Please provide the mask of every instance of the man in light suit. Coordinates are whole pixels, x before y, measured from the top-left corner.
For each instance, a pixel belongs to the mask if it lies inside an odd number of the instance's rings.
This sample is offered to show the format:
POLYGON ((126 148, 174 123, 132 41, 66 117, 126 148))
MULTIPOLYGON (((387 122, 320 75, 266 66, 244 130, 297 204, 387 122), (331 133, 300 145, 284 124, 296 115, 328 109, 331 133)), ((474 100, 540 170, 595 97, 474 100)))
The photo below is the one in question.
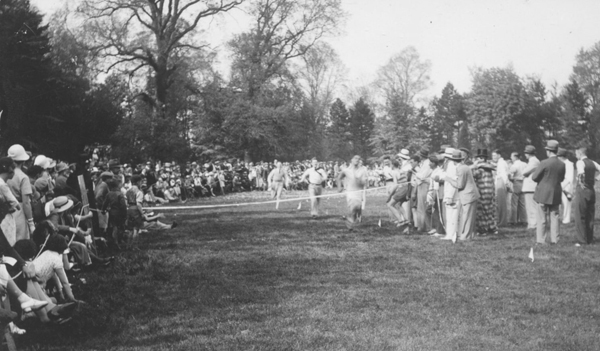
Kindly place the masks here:
POLYGON ((448 176, 445 180, 453 185, 458 191, 458 195, 460 203, 460 218, 458 230, 460 241, 467 240, 473 237, 475 233, 476 215, 477 200, 479 199, 480 195, 472 174, 471 168, 463 163, 467 155, 459 150, 454 150, 451 160, 457 163, 456 174, 456 180, 448 176))
POLYGON ((558 159, 562 161, 565 165, 565 178, 561 184, 562 190, 562 204, 563 210, 562 223, 567 224, 571 222, 571 217, 572 199, 574 191, 573 181, 574 179, 574 165, 567 157, 567 150, 563 148, 559 148, 557 155, 558 159))
POLYGON ((456 173, 457 162, 452 160, 453 155, 456 150, 449 147, 445 149, 444 156, 446 159, 446 163, 444 172, 440 174, 440 180, 444 181, 444 192, 442 196, 445 209, 445 215, 444 219, 446 224, 445 229, 446 235, 440 239, 445 240, 449 240, 456 242, 459 225, 460 205, 456 181, 457 180, 456 173), (454 184, 450 181, 448 179, 454 180, 454 184))
POLYGON ((534 200, 534 195, 537 185, 532 179, 531 175, 536 169, 540 163, 539 159, 535 155, 536 148, 531 145, 526 145, 524 153, 528 161, 527 165, 523 171, 523 177, 524 177, 522 189, 525 199, 525 204, 526 208, 528 229, 536 229, 537 225, 537 205, 534 200))
POLYGON ((537 217, 536 244, 545 244, 548 230, 548 220, 549 222, 550 240, 552 244, 557 244, 559 235, 559 207, 561 203, 562 190, 561 183, 565 177, 565 164, 557 158, 558 146, 558 142, 554 140, 549 140, 545 148, 548 158, 542 161, 532 175, 532 180, 538 183, 534 195, 534 199, 537 203, 537 217))

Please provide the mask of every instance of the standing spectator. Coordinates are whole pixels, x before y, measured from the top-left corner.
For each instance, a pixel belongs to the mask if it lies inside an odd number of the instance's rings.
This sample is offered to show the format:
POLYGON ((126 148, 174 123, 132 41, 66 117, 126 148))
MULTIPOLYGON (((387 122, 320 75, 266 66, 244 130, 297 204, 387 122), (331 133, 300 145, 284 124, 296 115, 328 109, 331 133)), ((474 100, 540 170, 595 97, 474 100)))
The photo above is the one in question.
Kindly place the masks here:
POLYGON ((537 225, 537 205, 533 198, 538 184, 532 180, 532 174, 540 164, 539 159, 535 155, 536 148, 531 145, 527 145, 524 152, 526 157, 528 160, 527 167, 523 171, 524 180, 522 189, 525 199, 525 201, 527 216, 528 229, 536 229, 537 225))
POLYGON ((562 190, 562 194, 561 201, 563 209, 563 216, 562 220, 563 224, 567 224, 571 222, 571 215, 573 191, 574 173, 574 166, 572 162, 567 158, 567 150, 563 148, 559 148, 557 155, 558 159, 562 161, 565 165, 565 178, 561 184, 562 190))
POLYGON ((492 158, 496 164, 496 171, 495 186, 497 209, 497 226, 500 227, 506 226, 508 221, 508 214, 507 191, 509 180, 508 176, 509 172, 509 168, 507 162, 503 159, 499 150, 495 150, 492 154, 492 158))
POLYGON ((123 234, 125 230, 125 224, 127 217, 127 203, 124 195, 120 189, 121 185, 118 180, 111 178, 106 183, 110 191, 106 196, 103 204, 100 204, 102 211, 106 211, 109 215, 108 228, 109 238, 111 238, 114 245, 120 249, 119 244, 122 242, 123 234))
POLYGON ((35 228, 33 214, 30 201, 33 192, 29 178, 21 169, 25 161, 29 160, 29 156, 21 145, 15 144, 8 149, 8 155, 16 164, 13 178, 7 182, 16 199, 19 203, 19 209, 14 212, 13 216, 15 220, 16 234, 16 241, 24 239, 29 239, 35 228))
POLYGON ((140 231, 143 227, 144 217, 142 209, 143 207, 143 193, 139 188, 142 182, 142 177, 139 175, 135 175, 131 177, 132 187, 127 191, 126 196, 127 203, 129 207, 127 211, 127 223, 130 230, 132 230, 132 234, 128 240, 127 247, 134 250, 139 250, 136 245, 137 239, 140 231))
POLYGON ((497 188, 494 183, 495 179, 493 172, 494 168, 488 161, 488 149, 478 149, 473 169, 473 175, 477 185, 480 196, 477 206, 477 214, 476 227, 478 235, 498 234, 498 228, 496 220, 497 210, 496 196, 497 188))
POLYGON ((557 158, 558 142, 554 140, 549 140, 546 147, 547 159, 543 160, 532 175, 532 179, 538 183, 534 196, 534 200, 537 204, 537 217, 536 244, 545 244, 548 231, 550 231, 550 240, 552 244, 557 244, 559 237, 559 208, 561 201, 562 190, 561 184, 565 176, 565 164, 557 158))
POLYGON ((71 195, 76 195, 76 192, 66 183, 71 173, 71 169, 66 163, 60 162, 56 167, 56 172, 55 187, 54 192, 56 196, 71 195))
POLYGON ((429 189, 430 178, 432 171, 429 158, 428 159, 429 149, 424 148, 419 151, 419 155, 421 160, 418 167, 416 169, 415 179, 416 179, 416 216, 414 225, 417 229, 417 231, 425 233, 431 230, 431 215, 427 210, 427 196, 429 189))
POLYGON ((600 172, 600 165, 597 163, 587 158, 587 148, 580 148, 576 150, 576 156, 578 160, 576 164, 577 172, 577 183, 574 201, 574 216, 576 227, 576 247, 585 244, 591 244, 593 240, 594 230, 594 222, 596 195, 594 187, 597 173, 600 172))
POLYGON ((512 186, 513 192, 511 204, 511 217, 508 222, 517 225, 523 223, 527 223, 527 216, 524 193, 523 192, 523 185, 524 179, 523 172, 527 166, 527 164, 520 160, 520 156, 518 152, 514 152, 510 155, 513 162, 509 170, 509 177, 512 181, 512 186))
POLYGON ((221 193, 221 195, 225 196, 225 180, 224 171, 219 171, 218 174, 217 178, 218 180, 221 193))
POLYGON ((460 220, 458 228, 459 240, 467 240, 473 237, 475 231, 477 202, 480 197, 480 195, 473 177, 470 167, 463 162, 465 158, 463 154, 460 150, 454 150, 451 160, 457 165, 456 170, 456 180, 449 176, 445 180, 454 186, 458 191, 460 214, 459 213, 460 220))

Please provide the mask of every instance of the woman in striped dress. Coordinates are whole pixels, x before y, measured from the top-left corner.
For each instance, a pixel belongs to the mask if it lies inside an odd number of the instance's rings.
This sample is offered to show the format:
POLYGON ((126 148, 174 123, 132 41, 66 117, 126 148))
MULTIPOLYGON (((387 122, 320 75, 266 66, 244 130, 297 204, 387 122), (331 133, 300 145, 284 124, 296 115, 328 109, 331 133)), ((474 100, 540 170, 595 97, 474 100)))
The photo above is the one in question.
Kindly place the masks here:
POLYGON ((498 234, 496 216, 496 210, 497 206, 495 193, 494 166, 488 163, 488 153, 487 149, 478 149, 475 162, 472 167, 472 171, 480 194, 480 199, 478 200, 477 209, 476 230, 479 235, 498 234))

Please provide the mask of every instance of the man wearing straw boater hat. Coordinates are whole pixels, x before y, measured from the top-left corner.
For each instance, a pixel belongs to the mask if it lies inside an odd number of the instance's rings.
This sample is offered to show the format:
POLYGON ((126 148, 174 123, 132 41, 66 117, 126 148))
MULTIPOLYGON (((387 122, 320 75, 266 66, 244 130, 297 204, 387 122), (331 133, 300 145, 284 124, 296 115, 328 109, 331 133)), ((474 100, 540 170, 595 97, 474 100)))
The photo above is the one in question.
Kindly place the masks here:
POLYGON ((559 207, 561 203, 562 190, 561 183, 564 179, 566 170, 564 163, 557 158, 558 146, 558 142, 554 140, 549 140, 545 148, 548 158, 542 161, 532 175, 532 180, 538 183, 534 196, 534 200, 537 204, 537 213, 536 244, 545 244, 548 231, 550 232, 550 243, 557 244, 559 237, 559 207))
POLYGON ((445 149, 444 156, 446 160, 445 172, 440 175, 440 179, 444 179, 444 185, 443 202, 445 210, 445 227, 446 235, 440 239, 445 240, 450 240, 455 242, 457 238, 458 225, 460 210, 460 203, 456 186, 456 179, 457 181, 456 171, 457 165, 460 161, 453 160, 453 156, 456 150, 449 147, 445 149))
POLYGON ((464 163, 465 155, 459 150, 455 150, 450 159, 457 164, 456 173, 456 178, 446 177, 446 181, 453 185, 458 190, 458 194, 460 206, 460 219, 458 229, 459 240, 467 240, 472 238, 475 232, 476 216, 477 201, 480 195, 472 174, 471 168, 464 163))
POLYGON ((420 162, 416 170, 415 176, 416 180, 416 217, 413 225, 416 227, 418 232, 427 233, 431 228, 431 215, 427 211, 427 194, 429 190, 429 184, 432 171, 428 157, 430 151, 426 148, 422 148, 419 152, 420 162))

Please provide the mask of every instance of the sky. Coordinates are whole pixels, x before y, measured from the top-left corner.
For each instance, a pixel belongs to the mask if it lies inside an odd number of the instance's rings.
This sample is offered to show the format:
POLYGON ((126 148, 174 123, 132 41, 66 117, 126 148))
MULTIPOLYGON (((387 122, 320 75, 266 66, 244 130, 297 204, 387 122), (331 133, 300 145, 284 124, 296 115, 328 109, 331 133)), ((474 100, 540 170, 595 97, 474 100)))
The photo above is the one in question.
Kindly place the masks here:
MULTIPOLYGON (((341 0, 343 9, 348 15, 340 36, 325 38, 336 50, 348 71, 348 84, 356 86, 366 85, 376 77, 377 70, 393 56, 409 46, 414 46, 423 60, 430 60, 432 67, 431 73, 432 85, 426 96, 441 95, 441 90, 450 81, 460 93, 469 92, 471 85, 470 68, 479 67, 487 68, 512 66, 520 77, 536 76, 550 88, 554 83, 561 86, 567 83, 578 52, 583 48, 588 48, 600 40, 600 27, 597 22, 600 11, 600 0, 446 0, 341 0)), ((223 43, 234 34, 245 30, 249 24, 245 14, 240 10, 231 12, 212 22, 208 28, 212 43, 223 43)), ((65 0, 30 0, 43 13, 50 13, 63 4, 65 0)))

